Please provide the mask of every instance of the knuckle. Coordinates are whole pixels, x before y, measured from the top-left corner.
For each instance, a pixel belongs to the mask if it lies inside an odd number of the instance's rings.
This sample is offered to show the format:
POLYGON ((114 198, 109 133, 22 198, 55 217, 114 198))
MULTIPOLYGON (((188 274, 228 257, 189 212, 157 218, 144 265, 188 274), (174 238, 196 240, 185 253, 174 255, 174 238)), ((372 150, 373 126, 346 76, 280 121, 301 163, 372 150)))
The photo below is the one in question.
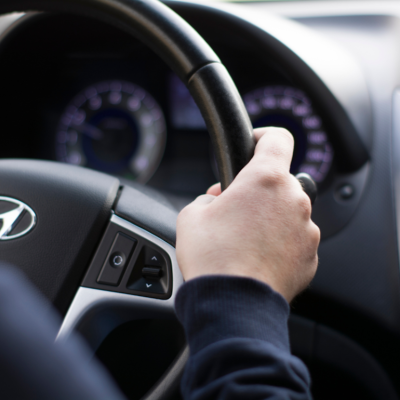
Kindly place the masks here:
POLYGON ((268 136, 270 140, 268 140, 268 144, 270 149, 274 147, 270 145, 276 144, 276 146, 275 147, 283 149, 287 149, 289 147, 293 147, 294 143, 294 139, 293 136, 287 129, 279 127, 271 127, 268 132, 269 134, 268 136))
POLYGON ((320 239, 321 235, 319 227, 314 223, 312 221, 312 239, 315 244, 315 245, 317 248, 320 242, 320 239))
POLYGON ((287 172, 280 168, 273 168, 271 167, 267 169, 265 168, 259 168, 256 172, 257 177, 264 186, 273 187, 280 186, 284 185, 287 181, 287 172))
POLYGON ((310 199, 309 198, 303 191, 302 193, 298 200, 298 205, 302 215, 307 219, 311 217, 312 208, 310 199))
POLYGON ((312 258, 317 257, 318 248, 320 241, 320 229, 311 221, 310 220, 310 224, 307 229, 306 242, 307 251, 308 255, 312 258))
POLYGON ((270 156, 271 155, 275 157, 273 158, 281 158, 285 156, 286 152, 286 145, 285 147, 282 143, 282 141, 277 141, 275 142, 270 144, 267 150, 266 151, 266 155, 270 156))
POLYGON ((276 128, 276 133, 280 135, 280 136, 286 140, 287 140, 291 143, 294 143, 294 139, 293 136, 287 129, 283 128, 276 128))
POLYGON ((311 281, 314 277, 317 271, 319 262, 318 256, 316 253, 315 256, 313 258, 311 264, 310 262, 309 276, 309 280, 311 283, 311 281))

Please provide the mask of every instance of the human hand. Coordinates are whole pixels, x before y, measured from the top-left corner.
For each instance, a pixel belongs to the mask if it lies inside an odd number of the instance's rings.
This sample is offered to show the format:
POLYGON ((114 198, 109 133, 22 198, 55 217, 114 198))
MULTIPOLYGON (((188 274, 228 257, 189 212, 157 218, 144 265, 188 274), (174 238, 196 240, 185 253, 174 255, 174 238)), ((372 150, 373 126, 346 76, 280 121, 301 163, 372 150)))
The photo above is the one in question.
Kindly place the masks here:
POLYGON ((318 265, 317 251, 320 238, 319 228, 311 221, 311 203, 297 179, 289 173, 294 145, 293 136, 283 128, 259 128, 254 131, 257 141, 255 153, 251 161, 237 176, 229 187, 222 194, 219 184, 212 186, 208 191, 182 210, 178 217, 177 226, 177 243, 176 247, 178 263, 185 280, 207 275, 230 275, 247 277, 257 279, 269 285, 289 302, 299 293, 306 288, 314 276, 318 265))

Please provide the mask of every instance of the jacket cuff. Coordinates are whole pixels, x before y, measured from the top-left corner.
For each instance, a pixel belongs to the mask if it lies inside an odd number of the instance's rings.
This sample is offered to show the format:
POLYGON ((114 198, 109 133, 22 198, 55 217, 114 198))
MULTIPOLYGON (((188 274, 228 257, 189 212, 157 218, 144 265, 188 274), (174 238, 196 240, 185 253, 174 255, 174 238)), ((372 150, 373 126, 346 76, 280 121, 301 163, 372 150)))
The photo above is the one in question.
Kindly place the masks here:
POLYGON ((218 341, 231 338, 252 338, 266 341, 285 351, 290 351, 287 322, 289 314, 289 305, 281 295, 262 282, 254 279, 231 276, 219 276, 215 275, 197 278, 189 281, 182 286, 176 295, 175 306, 177 315, 185 330, 186 336, 192 355, 209 345, 218 341))

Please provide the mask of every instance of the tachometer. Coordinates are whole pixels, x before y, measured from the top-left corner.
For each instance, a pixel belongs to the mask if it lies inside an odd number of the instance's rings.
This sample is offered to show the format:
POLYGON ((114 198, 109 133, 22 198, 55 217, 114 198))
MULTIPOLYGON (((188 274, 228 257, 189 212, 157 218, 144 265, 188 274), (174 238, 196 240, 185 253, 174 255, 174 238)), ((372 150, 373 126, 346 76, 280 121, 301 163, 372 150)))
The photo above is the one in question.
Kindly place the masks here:
POLYGON ((244 101, 248 112, 254 127, 271 126, 283 127, 290 131, 294 137, 295 141, 295 146, 291 169, 291 173, 305 172, 311 175, 316 182, 322 182, 326 177, 331 167, 333 159, 333 150, 323 125, 322 119, 314 112, 310 99, 301 91, 290 87, 274 86, 269 86, 250 92, 244 96, 244 101))
POLYGON ((164 151, 166 139, 166 126, 164 116, 161 108, 153 97, 138 85, 123 81, 114 80, 101 82, 88 87, 76 96, 67 106, 61 118, 56 136, 56 155, 58 160, 72 164, 80 165, 117 175, 136 180, 143 183, 149 179, 158 166, 164 151))

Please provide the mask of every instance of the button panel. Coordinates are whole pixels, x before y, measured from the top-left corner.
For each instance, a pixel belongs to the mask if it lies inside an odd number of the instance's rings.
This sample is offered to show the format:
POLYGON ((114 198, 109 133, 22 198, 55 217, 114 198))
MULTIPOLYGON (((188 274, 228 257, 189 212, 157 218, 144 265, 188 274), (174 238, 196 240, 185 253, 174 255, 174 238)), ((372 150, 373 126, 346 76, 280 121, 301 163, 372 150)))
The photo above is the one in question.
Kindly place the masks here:
POLYGON ((160 266, 165 264, 165 259, 164 261, 163 257, 158 251, 151 247, 146 246, 144 249, 145 253, 145 265, 152 266, 160 266))
POLYGON ((110 223, 83 281, 82 286, 99 289, 162 299, 170 298, 172 291, 172 269, 171 260, 166 251, 154 243, 112 223, 110 223))
POLYGON ((132 290, 162 294, 166 293, 168 289, 168 283, 167 262, 165 258, 158 249, 156 249, 152 246, 144 245, 136 261, 136 262, 128 283, 128 288, 132 290))
POLYGON ((138 241, 121 233, 117 233, 115 239, 107 256, 98 278, 97 282, 103 284, 117 286, 121 278, 126 264, 130 257, 135 246, 138 241))

